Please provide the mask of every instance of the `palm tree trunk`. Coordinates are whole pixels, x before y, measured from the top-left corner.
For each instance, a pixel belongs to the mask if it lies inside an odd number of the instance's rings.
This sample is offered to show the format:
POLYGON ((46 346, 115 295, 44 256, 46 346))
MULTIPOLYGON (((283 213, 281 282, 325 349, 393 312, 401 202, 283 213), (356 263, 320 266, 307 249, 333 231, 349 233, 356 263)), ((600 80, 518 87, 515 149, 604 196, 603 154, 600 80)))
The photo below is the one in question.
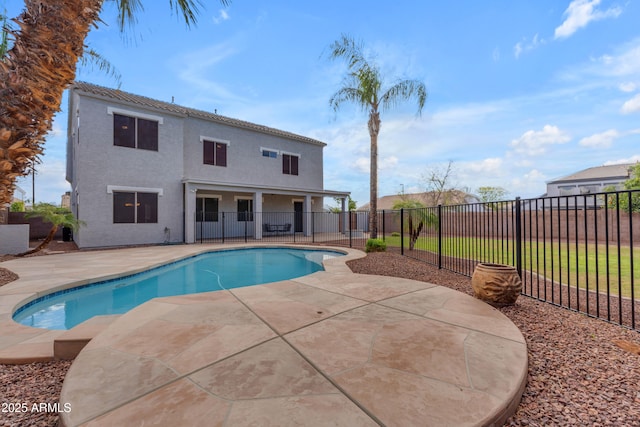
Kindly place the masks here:
POLYGON ((370 199, 369 226, 370 238, 377 238, 378 224, 377 210, 378 188, 377 189, 378 181, 377 175, 378 169, 377 163, 378 157, 378 145, 377 141, 381 123, 378 111, 372 110, 369 117, 368 126, 371 141, 370 154, 370 199))
POLYGON ((0 62, 0 206, 11 202, 17 177, 22 176, 43 150, 42 145, 45 136, 51 128, 54 114, 59 111, 63 92, 75 79, 76 64, 84 49, 84 41, 91 27, 98 19, 103 0, 25 0, 25 11, 15 20, 20 28, 12 34, 16 42, 0 62))
POLYGON ((14 255, 18 257, 23 257, 40 251, 47 247, 53 239, 59 227, 58 225, 53 225, 48 234, 46 238, 35 248, 27 251, 20 254, 14 255))

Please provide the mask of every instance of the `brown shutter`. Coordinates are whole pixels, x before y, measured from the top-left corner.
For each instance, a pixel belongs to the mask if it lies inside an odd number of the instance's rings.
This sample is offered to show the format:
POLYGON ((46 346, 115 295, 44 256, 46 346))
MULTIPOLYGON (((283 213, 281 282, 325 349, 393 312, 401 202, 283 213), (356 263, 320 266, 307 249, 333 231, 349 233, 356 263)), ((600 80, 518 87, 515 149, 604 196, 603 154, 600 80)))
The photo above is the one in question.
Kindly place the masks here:
POLYGON ((227 166, 227 145, 222 143, 216 143, 215 146, 215 154, 216 162, 215 164, 219 166, 227 166))
POLYGON ((291 156, 287 154, 283 154, 282 156, 283 162, 283 174, 290 174, 290 158, 291 156))
POLYGON ((203 141, 203 153, 204 151, 203 160, 204 164, 207 164, 214 165, 214 143, 210 141, 203 141))

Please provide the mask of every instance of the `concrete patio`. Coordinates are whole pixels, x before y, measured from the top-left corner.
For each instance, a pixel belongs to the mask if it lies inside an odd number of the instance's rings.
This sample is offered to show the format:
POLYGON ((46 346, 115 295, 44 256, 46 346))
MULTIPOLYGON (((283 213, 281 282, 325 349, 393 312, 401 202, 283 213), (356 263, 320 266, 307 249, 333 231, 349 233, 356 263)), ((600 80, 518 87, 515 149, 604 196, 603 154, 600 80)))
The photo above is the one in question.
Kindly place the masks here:
MULTIPOLYGON (((71 411, 60 414, 63 426, 157 425, 284 426, 290 425, 387 426, 501 425, 516 409, 525 386, 527 371, 527 349, 523 336, 513 323, 497 310, 467 295, 437 285, 398 278, 353 274, 344 262, 365 255, 361 252, 342 248, 348 255, 326 261, 324 271, 291 280, 258 286, 152 300, 107 323, 75 360, 65 380, 60 403, 70 403, 71 411)), ((20 279, 0 289, 0 358, 33 356, 52 357, 53 340, 65 331, 43 331, 18 325, 11 320, 11 312, 25 301, 49 291, 140 270, 212 249, 228 249, 232 246, 206 246, 194 245, 83 252, 10 261, 1 264, 20 275, 20 279)))

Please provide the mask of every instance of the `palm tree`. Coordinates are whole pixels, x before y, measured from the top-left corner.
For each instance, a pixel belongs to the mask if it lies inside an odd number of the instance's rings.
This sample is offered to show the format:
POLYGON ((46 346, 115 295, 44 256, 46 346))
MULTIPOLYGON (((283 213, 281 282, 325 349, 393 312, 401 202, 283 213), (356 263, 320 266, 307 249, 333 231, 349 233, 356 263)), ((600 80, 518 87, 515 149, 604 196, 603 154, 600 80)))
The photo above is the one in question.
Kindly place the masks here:
POLYGON ((47 203, 39 203, 34 206, 32 211, 28 212, 25 218, 40 217, 44 223, 50 223, 52 226, 46 238, 35 248, 15 256, 21 257, 38 252, 46 248, 53 239, 60 226, 72 228, 75 232, 83 223, 75 218, 70 210, 47 203))
MULTIPOLYGON (((51 128, 54 114, 59 111, 63 92, 75 79, 76 65, 85 48, 84 41, 91 27, 100 24, 99 15, 105 0, 25 0, 25 9, 14 21, 19 29, 7 29, 13 43, 0 62, 0 207, 10 203, 15 187, 16 178, 24 175, 43 150, 44 137, 51 128)), ((118 23, 120 30, 124 31, 127 25, 135 22, 136 17, 142 10, 142 0, 115 0, 118 10, 118 23)), ((183 17, 187 27, 197 22, 199 0, 169 0, 170 7, 183 17)), ((226 6, 230 0, 220 0, 226 6)))
POLYGON ((378 136, 381 124, 380 111, 386 111, 396 106, 399 101, 416 98, 419 116, 427 97, 426 86, 421 81, 410 79, 400 80, 383 91, 383 79, 377 64, 367 59, 364 54, 364 47, 362 43, 356 41, 350 36, 343 34, 339 39, 330 45, 329 59, 345 59, 348 67, 348 72, 343 82, 343 86, 331 97, 330 104, 335 113, 346 102, 354 103, 360 107, 369 114, 368 127, 370 138, 370 203, 369 222, 370 238, 377 238, 377 181, 378 136))

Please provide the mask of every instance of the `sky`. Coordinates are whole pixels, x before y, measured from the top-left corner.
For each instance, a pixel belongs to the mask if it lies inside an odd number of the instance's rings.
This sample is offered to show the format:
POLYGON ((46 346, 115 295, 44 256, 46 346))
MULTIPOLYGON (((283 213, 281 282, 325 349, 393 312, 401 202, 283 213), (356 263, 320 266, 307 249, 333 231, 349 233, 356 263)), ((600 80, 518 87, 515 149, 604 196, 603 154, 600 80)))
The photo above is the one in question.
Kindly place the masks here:
MULTIPOLYGON (((79 67, 76 79, 158 99, 288 131, 324 141, 324 189, 350 192, 359 207, 369 201, 369 156, 368 113, 345 103, 336 114, 328 101, 341 86, 347 65, 327 59, 328 46, 344 33, 363 43, 368 58, 377 63, 388 87, 400 79, 416 79, 425 83, 429 95, 420 115, 415 100, 399 104, 392 110, 382 112, 379 140, 379 196, 426 191, 431 173, 442 174, 450 162, 453 171, 448 184, 474 193, 481 186, 503 187, 510 197, 538 197, 546 192, 546 182, 593 166, 640 161, 640 0, 470 0, 430 1, 326 0, 322 1, 232 0, 228 8, 214 0, 204 1, 196 26, 189 29, 170 8, 168 0, 144 1, 136 24, 123 35, 118 30, 113 2, 106 2, 100 18, 105 22, 91 31, 85 42, 111 63, 121 76, 121 81, 92 66, 79 67)), ((59 203, 61 194, 71 189, 65 179, 66 97, 45 144, 45 152, 35 178, 35 200, 59 203)), ((20 0, 3 1, 8 17, 17 16, 24 5, 20 0)), ((33 198, 31 176, 18 181, 29 199, 33 198)))

